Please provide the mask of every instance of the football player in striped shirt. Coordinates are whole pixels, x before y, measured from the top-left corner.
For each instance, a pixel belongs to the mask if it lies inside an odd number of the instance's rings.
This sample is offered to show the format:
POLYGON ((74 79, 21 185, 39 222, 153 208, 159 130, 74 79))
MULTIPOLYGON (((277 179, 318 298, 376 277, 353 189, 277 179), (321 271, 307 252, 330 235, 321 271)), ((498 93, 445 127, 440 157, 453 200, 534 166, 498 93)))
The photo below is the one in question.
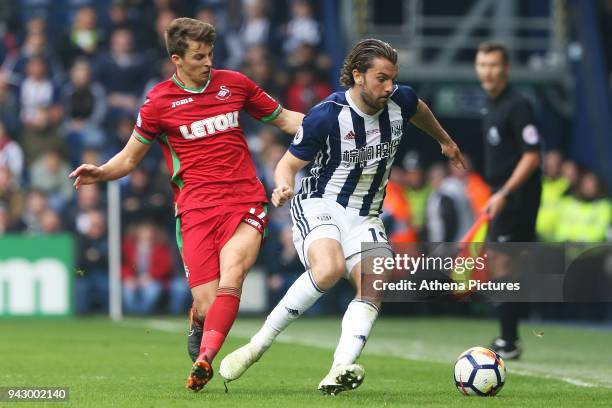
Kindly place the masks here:
POLYGON ((271 202, 278 207, 290 200, 295 246, 306 269, 267 318, 265 323, 248 344, 228 355, 220 364, 220 375, 227 380, 235 380, 268 349, 276 336, 305 311, 342 277, 349 279, 356 287, 356 298, 349 304, 342 321, 342 333, 334 355, 332 368, 319 384, 319 390, 329 394, 355 389, 363 381, 364 369, 356 361, 362 350, 378 315, 381 301, 376 296, 367 296, 361 292, 362 259, 382 252, 387 256, 392 254, 381 220, 379 216, 390 171, 399 144, 410 122, 436 139, 440 144, 442 153, 458 166, 464 165, 460 150, 436 119, 425 103, 418 98, 411 87, 393 84, 398 74, 397 53, 388 43, 375 39, 367 39, 358 43, 345 59, 340 81, 349 90, 333 93, 307 114, 290 147, 275 169, 275 187, 271 202), (297 172, 313 161, 310 176, 303 179, 298 193, 294 196, 294 178, 297 172), (370 243, 371 253, 362 253, 362 243, 370 243))

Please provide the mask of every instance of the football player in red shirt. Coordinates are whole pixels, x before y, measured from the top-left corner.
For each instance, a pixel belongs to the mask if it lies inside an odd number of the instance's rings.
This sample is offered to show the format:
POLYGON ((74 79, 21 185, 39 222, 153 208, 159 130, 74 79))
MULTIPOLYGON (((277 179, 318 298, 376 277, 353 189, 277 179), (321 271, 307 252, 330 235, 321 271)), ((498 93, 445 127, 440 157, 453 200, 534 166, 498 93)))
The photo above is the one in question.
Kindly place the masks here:
POLYGON ((141 161, 153 141, 160 142, 170 175, 174 194, 178 246, 181 252, 197 315, 192 317, 190 327, 200 349, 189 347, 194 362, 186 386, 197 393, 213 376, 211 365, 234 321, 238 310, 243 281, 248 270, 256 260, 267 223, 265 191, 256 174, 243 132, 239 124, 239 112, 243 109, 256 119, 269 123, 290 134, 296 134, 304 114, 284 109, 277 102, 245 76, 237 72, 212 69, 213 47, 216 32, 212 25, 188 18, 177 18, 166 29, 166 47, 177 72, 151 90, 140 110, 132 136, 122 151, 101 166, 82 164, 70 174, 76 188, 101 181, 115 180, 128 174, 141 161))

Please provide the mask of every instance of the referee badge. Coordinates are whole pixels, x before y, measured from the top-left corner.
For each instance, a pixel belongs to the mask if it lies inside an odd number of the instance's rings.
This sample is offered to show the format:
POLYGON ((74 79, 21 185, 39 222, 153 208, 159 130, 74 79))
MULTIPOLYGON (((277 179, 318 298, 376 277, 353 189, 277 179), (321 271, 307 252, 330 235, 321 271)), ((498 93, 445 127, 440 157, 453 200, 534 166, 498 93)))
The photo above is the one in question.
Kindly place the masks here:
POLYGON ((531 124, 530 124, 526 126, 525 126, 522 131, 522 137, 525 142, 526 143, 530 145, 538 144, 539 140, 539 135, 537 130, 535 126, 531 124))
POLYGON ((498 129, 494 126, 490 128, 486 138, 487 138, 488 143, 493 146, 497 146, 501 141, 501 138, 498 129))

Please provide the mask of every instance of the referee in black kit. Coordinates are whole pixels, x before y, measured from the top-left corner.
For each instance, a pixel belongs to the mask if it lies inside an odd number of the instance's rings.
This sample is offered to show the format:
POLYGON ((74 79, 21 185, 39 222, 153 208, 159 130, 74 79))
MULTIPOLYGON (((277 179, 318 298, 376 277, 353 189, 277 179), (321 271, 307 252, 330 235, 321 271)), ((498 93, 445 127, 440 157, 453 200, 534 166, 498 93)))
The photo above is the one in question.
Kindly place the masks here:
MULTIPOLYGON (((530 102, 509 84, 508 79, 509 65, 507 49, 502 43, 486 42, 480 45, 476 55, 475 68, 482 87, 488 95, 488 103, 482 122, 484 138, 485 168, 485 177, 493 193, 485 207, 491 218, 487 242, 530 242, 536 239, 535 228, 541 193, 540 149, 541 145, 539 135, 534 123, 534 114, 530 102)), ((501 323, 501 335, 494 340, 490 347, 506 359, 516 359, 521 355, 521 350, 518 334, 518 323, 522 305, 518 303, 503 303, 498 306, 501 323)), ((498 258, 509 255, 497 254, 498 258)))

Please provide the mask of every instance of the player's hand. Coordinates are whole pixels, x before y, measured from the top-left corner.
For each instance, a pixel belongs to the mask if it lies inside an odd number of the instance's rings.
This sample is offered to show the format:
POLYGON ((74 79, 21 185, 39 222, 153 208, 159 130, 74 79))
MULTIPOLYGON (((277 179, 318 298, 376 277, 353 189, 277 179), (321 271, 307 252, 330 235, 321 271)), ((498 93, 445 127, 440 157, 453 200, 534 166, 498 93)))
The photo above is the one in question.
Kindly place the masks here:
POLYGON ((271 202, 275 207, 279 207, 283 206, 285 202, 292 198, 294 194, 293 189, 287 185, 283 185, 274 189, 271 198, 271 202))
POLYGON ((489 199, 487 203, 484 208, 484 211, 489 215, 490 219, 494 219, 503 209, 506 203, 506 193, 503 191, 499 191, 492 195, 489 199))
POLYGON ((69 175, 69 177, 75 179, 73 185, 77 189, 83 185, 93 184, 97 182, 102 181, 102 171, 101 167, 91 164, 82 164, 69 175))
POLYGON ((450 159, 451 162, 455 167, 460 168, 467 169, 464 158, 459 148, 455 142, 449 141, 451 142, 441 144, 441 153, 445 156, 450 159))

